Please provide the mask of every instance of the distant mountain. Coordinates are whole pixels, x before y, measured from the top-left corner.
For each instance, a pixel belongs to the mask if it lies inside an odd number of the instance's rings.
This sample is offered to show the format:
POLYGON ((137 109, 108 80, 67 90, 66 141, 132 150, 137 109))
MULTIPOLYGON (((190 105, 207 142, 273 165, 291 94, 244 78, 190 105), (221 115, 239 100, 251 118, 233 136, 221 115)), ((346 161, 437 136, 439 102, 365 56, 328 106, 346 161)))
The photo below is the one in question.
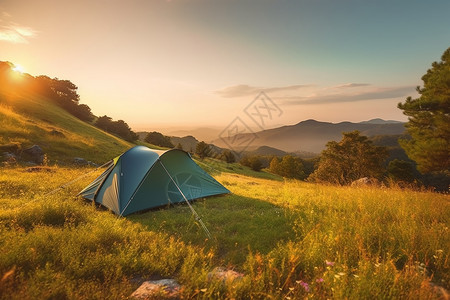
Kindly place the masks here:
POLYGON ((287 154, 286 152, 272 147, 266 146, 261 146, 256 149, 252 151, 251 151, 247 154, 256 155, 260 155, 264 156, 269 155, 279 156, 283 156, 287 154))
POLYGON ((196 147, 199 142, 195 137, 191 136, 179 137, 171 136, 170 139, 173 145, 176 146, 179 144, 181 144, 184 150, 188 152, 194 152, 196 148, 196 147))
POLYGON ((163 134, 167 135, 168 136, 177 136, 181 137, 190 136, 194 136, 200 141, 210 142, 218 137, 222 129, 213 128, 201 127, 202 128, 186 129, 165 130, 163 134))
POLYGON ((391 120, 385 120, 378 118, 374 118, 376 119, 373 119, 366 121, 359 122, 359 124, 397 124, 402 123, 401 121, 391 120))
MULTIPOLYGON (((388 121, 373 120, 362 123, 343 122, 339 123, 322 122, 310 119, 294 125, 284 126, 267 130, 256 132, 256 137, 250 145, 252 147, 267 146, 279 149, 288 152, 294 152, 298 151, 307 152, 319 153, 324 149, 327 142, 332 141, 338 141, 342 139, 342 132, 347 132, 355 130, 359 130, 361 134, 369 137, 379 135, 394 135, 403 134, 405 130, 403 123, 399 122, 392 123, 388 121)), ((222 139, 217 139, 212 142, 219 147, 229 148, 234 145, 227 145, 222 139)), ((252 134, 238 134, 236 140, 251 140, 252 134)), ((235 146, 235 151, 240 151, 244 149, 235 146)))

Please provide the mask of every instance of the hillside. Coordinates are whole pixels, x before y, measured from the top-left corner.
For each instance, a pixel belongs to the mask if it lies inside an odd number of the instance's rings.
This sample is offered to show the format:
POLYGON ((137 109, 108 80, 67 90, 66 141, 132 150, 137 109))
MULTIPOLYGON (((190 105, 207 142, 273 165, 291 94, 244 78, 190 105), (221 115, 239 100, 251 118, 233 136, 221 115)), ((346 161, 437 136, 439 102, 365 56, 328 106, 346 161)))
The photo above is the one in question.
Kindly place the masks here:
MULTIPOLYGON (((359 130, 362 134, 369 137, 379 135, 396 135, 404 133, 405 129, 403 123, 386 121, 382 122, 376 120, 360 123, 342 122, 338 123, 322 122, 314 120, 306 120, 294 125, 284 126, 267 130, 256 132, 257 138, 252 142, 251 147, 266 146, 273 147, 288 152, 302 151, 318 153, 324 149, 327 142, 332 140, 337 141, 342 138, 342 132, 347 132, 355 130, 359 130)), ((216 139, 213 143, 221 147, 226 147, 226 144, 220 139, 216 139)), ((238 137, 245 140, 246 134, 242 134, 238 137)))
POLYGON ((83 122, 32 89, 22 89, 23 83, 29 75, 11 71, 8 78, 3 78, 0 82, 0 145, 16 144, 24 149, 36 144, 44 150, 50 163, 71 163, 75 157, 80 157, 100 164, 121 153, 132 145, 87 123, 83 122))

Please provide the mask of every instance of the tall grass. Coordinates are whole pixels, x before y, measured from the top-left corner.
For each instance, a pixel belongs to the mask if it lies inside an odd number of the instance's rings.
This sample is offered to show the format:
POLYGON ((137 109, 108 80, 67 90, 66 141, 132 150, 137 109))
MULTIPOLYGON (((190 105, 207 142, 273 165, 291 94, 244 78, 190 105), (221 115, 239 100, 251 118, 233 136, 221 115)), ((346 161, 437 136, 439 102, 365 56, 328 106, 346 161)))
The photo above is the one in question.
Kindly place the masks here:
POLYGON ((174 277, 183 285, 182 294, 184 298, 211 299, 440 299, 449 287, 450 277, 449 255, 450 241, 449 229, 450 213, 448 196, 412 190, 324 186, 291 180, 283 181, 252 177, 235 173, 217 173, 216 178, 232 191, 232 195, 214 197, 196 201, 193 205, 214 237, 209 241, 184 204, 118 219, 111 213, 73 196, 93 178, 87 178, 60 192, 46 197, 41 196, 90 169, 50 168, 50 171, 30 172, 20 168, 0 170, 0 299, 125 299, 144 279, 174 277), (243 278, 224 280, 207 275, 217 266, 230 268, 244 274, 243 278))

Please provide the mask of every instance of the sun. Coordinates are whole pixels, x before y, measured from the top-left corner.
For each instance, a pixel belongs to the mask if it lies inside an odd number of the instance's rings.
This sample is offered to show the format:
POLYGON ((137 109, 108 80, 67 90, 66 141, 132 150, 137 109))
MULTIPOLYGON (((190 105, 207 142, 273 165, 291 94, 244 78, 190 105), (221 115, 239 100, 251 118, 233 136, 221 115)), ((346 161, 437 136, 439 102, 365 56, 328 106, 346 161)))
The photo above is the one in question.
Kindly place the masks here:
POLYGON ((23 67, 19 65, 14 65, 14 67, 12 69, 13 71, 23 74, 25 71, 23 67))

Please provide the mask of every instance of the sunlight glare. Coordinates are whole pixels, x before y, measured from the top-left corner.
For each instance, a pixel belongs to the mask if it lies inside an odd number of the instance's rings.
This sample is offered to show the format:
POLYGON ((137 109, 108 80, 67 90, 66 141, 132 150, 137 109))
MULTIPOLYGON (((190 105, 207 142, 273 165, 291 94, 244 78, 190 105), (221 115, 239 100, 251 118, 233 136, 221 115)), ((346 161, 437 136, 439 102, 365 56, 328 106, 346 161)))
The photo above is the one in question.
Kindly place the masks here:
POLYGON ((19 73, 23 74, 25 71, 23 67, 19 65, 15 65, 13 69, 12 70, 19 73))

